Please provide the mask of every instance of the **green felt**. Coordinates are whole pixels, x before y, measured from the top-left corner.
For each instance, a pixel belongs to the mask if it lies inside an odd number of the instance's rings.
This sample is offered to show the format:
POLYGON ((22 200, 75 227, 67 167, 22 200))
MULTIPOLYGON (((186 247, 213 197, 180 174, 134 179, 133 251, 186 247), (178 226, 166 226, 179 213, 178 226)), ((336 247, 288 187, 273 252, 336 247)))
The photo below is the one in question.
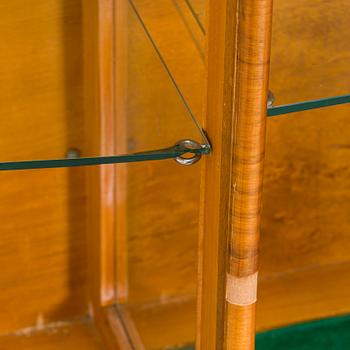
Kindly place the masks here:
MULTIPOLYGON (((322 320, 291 326, 257 334, 256 341, 256 350, 340 350, 350 350, 350 316, 343 316, 341 317, 329 318, 322 320)), ((182 350, 194 350, 193 346, 182 347, 182 350)))
POLYGON ((344 316, 342 317, 330 318, 318 321, 311 322, 274 330, 256 335, 256 350, 275 350, 279 349, 288 350, 341 350, 350 349, 350 316, 344 316))

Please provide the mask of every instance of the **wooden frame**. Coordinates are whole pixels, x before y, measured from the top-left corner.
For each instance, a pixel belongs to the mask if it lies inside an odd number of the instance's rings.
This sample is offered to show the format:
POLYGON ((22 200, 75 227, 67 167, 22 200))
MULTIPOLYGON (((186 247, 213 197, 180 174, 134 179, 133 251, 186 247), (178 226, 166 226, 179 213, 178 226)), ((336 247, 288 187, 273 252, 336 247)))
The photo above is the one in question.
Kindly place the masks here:
POLYGON ((234 1, 234 6, 228 1, 209 0, 209 11, 207 66, 208 70, 207 91, 207 117, 205 127, 213 146, 213 153, 207 158, 203 175, 202 198, 202 217, 200 246, 201 258, 200 258, 197 349, 254 349, 255 331, 255 310, 257 275, 257 261, 260 219, 265 137, 265 128, 271 29, 272 0, 258 0, 234 1))
MULTIPOLYGON (((213 154, 207 158, 203 173, 201 226, 199 287, 197 349, 254 349, 254 320, 258 238, 263 164, 271 18, 271 0, 249 0, 232 4, 224 0, 210 0, 207 54, 207 118, 204 127, 213 145, 213 154), (226 272, 234 288, 245 291, 248 304, 244 306, 226 302, 226 272)), ((115 166, 105 166, 91 169, 88 176, 89 200, 88 216, 92 219, 89 225, 90 294, 92 302, 92 312, 97 327, 103 336, 110 349, 133 349, 132 341, 127 333, 123 319, 114 305, 116 301, 123 302, 127 297, 127 286, 123 277, 124 271, 118 271, 118 282, 116 278, 115 255, 119 257, 123 250, 123 241, 116 242, 116 229, 115 214, 124 212, 122 206, 116 207, 115 189, 115 166)), ((85 38, 91 38, 85 42, 87 87, 88 139, 93 141, 88 147, 94 154, 111 153, 115 150, 115 125, 114 116, 117 110, 114 96, 123 99, 115 85, 115 73, 113 65, 115 54, 114 42, 115 0, 93 0, 84 5, 85 38)), ((123 135, 122 122, 117 129, 117 135, 123 135)), ((121 182, 125 181, 126 170, 121 169, 121 182)), ((118 114, 123 113, 123 107, 118 103, 118 114)), ((118 55, 118 63, 123 65, 123 57, 118 55)), ((237 299, 237 293, 232 293, 231 298, 237 299)))
MULTIPOLYGON (((131 349, 131 345, 115 306, 116 298, 116 273, 115 269, 116 241, 116 222, 115 218, 117 213, 115 193, 116 184, 116 167, 112 165, 89 168, 87 176, 88 196, 87 216, 89 220, 88 227, 89 286, 89 298, 91 302, 90 312, 94 319, 95 324, 109 349, 131 349)), ((114 46, 115 4, 115 0, 94 0, 84 3, 84 7, 85 69, 87 132, 89 143, 87 147, 90 154, 113 154, 115 150, 115 71, 114 64, 115 50, 114 46)))
MULTIPOLYGON (((86 90, 87 102, 86 111, 88 121, 87 125, 88 143, 87 148, 92 155, 114 154, 114 88, 113 71, 114 49, 113 45, 114 37, 113 25, 114 21, 113 6, 113 1, 104 0, 96 2, 91 0, 84 10, 86 33, 85 38, 90 38, 85 41, 86 53, 86 62, 90 62, 86 66, 86 90)), ((97 215, 93 215, 97 220, 91 221, 91 227, 95 230, 101 232, 99 243, 102 259, 100 263, 99 282, 100 287, 99 298, 104 306, 113 302, 115 298, 113 251, 114 241, 114 200, 108 197, 114 194, 114 165, 93 168, 91 172, 91 193, 93 209, 97 215)))

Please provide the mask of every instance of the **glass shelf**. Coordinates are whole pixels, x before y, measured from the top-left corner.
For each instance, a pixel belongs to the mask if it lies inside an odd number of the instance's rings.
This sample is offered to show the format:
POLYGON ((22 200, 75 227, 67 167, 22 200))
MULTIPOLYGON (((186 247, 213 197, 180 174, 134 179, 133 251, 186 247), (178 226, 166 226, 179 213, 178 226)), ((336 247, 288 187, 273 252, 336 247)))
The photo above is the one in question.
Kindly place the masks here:
MULTIPOLYGON (((171 73, 156 43, 132 1, 126 1, 125 23, 116 43, 116 50, 123 51, 123 72, 116 70, 116 82, 118 92, 116 98, 118 127, 123 129, 123 137, 117 143, 114 151, 107 154, 93 154, 85 148, 86 141, 71 136, 74 132, 74 128, 81 128, 80 138, 86 137, 82 127, 79 123, 83 122, 81 107, 77 108, 77 115, 67 118, 64 109, 57 120, 50 119, 50 115, 57 114, 53 106, 49 106, 43 101, 40 110, 31 110, 31 104, 28 100, 27 108, 21 115, 15 110, 16 91, 21 89, 21 85, 29 82, 18 80, 14 81, 10 71, 16 69, 15 65, 24 64, 19 56, 18 62, 8 61, 6 66, 1 68, 5 73, 3 84, 9 84, 9 96, 2 96, 1 107, 2 118, 0 124, 1 135, 0 140, 0 148, 4 151, 0 159, 0 170, 11 170, 64 167, 158 160, 180 157, 189 152, 195 156, 210 152, 209 143, 187 100, 171 73), (196 140, 201 146, 195 149, 186 145, 179 145, 179 140, 196 140)), ((35 93, 41 91, 50 77, 38 76, 33 88, 35 93)), ((28 68, 23 67, 23 72, 28 68)))
POLYGON ((294 103, 283 105, 269 107, 267 110, 267 115, 270 117, 282 115, 299 112, 327 107, 328 107, 350 103, 350 94, 347 95, 337 96, 323 99, 306 101, 294 103))

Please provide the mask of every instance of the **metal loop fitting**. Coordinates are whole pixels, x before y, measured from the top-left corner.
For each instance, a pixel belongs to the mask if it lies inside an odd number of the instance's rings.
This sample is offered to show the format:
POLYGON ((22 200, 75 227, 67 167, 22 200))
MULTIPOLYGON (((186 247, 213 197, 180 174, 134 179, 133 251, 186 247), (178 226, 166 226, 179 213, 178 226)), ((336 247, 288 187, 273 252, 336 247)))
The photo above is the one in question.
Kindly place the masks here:
MULTIPOLYGON (((177 146, 188 151, 185 153, 191 153, 191 150, 198 150, 202 149, 202 145, 197 142, 192 140, 190 140, 184 139, 186 140, 182 140, 177 143, 177 146)), ((192 165, 196 163, 200 160, 202 155, 200 154, 193 153, 193 157, 185 157, 182 155, 175 158, 175 161, 180 164, 183 165, 187 166, 192 165)))
POLYGON ((275 103, 275 97, 272 91, 268 90, 267 106, 268 108, 273 107, 274 101, 275 103))

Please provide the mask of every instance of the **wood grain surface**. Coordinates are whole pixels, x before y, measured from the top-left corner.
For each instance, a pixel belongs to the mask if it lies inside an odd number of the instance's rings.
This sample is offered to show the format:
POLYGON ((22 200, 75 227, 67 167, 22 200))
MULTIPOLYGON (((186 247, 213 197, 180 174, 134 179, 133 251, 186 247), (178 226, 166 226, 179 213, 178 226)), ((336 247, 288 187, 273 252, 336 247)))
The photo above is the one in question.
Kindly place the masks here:
POLYGON ((236 38, 235 6, 230 7, 223 1, 209 1, 207 49, 207 72, 206 117, 204 121, 204 127, 207 132, 213 147, 212 153, 204 160, 201 179, 201 197, 199 242, 198 291, 196 349, 223 349, 224 341, 226 300, 225 299, 226 266, 229 249, 228 245, 230 234, 229 216, 230 210, 233 144, 232 144, 234 129, 232 108, 234 99, 233 78, 235 63, 234 59, 236 38))
POLYGON ((307 267, 303 270, 298 270, 275 277, 260 279, 259 299, 257 306, 257 330, 260 331, 286 326, 290 324, 302 323, 308 320, 315 320, 349 313, 349 287, 350 263, 346 263, 313 267, 307 267))
POLYGON ((231 22, 236 24, 236 46, 232 59, 235 65, 233 73, 234 84, 233 111, 234 124, 233 172, 231 182, 231 214, 228 255, 227 270, 228 275, 232 276, 235 282, 229 286, 229 282, 233 279, 227 279, 226 292, 230 288, 242 288, 243 300, 230 299, 226 296, 227 303, 226 320, 225 349, 255 349, 255 300, 254 295, 248 298, 244 295, 254 294, 254 284, 240 286, 237 282, 250 278, 257 278, 259 241, 262 197, 263 171, 265 147, 266 108, 270 54, 272 7, 272 1, 261 1, 249 1, 238 3, 237 8, 238 20, 231 19, 231 22))
POLYGON ((180 299, 171 303, 157 304, 142 306, 143 305, 128 306, 124 307, 125 311, 133 323, 133 327, 139 332, 138 336, 142 343, 145 349, 152 349, 156 350, 165 349, 174 349, 193 344, 195 335, 196 303, 194 298, 189 299, 180 299))
MULTIPOLYGON (((1 172, 0 177, 0 252, 1 271, 0 276, 0 334, 35 325, 43 324, 72 316, 85 314, 87 310, 86 287, 85 190, 85 175, 82 169, 61 169, 12 172, 1 172)), ((0 74, 1 78, 0 109, 0 139, 1 159, 27 159, 53 157, 64 157, 69 148, 76 148, 82 151, 84 146, 83 127, 82 85, 83 81, 82 62, 81 1, 59 1, 55 0, 30 2, 23 0, 1 1, 0 8, 0 32, 2 40, 0 46, 0 74)))
MULTIPOLYGON (((84 85, 86 152, 91 155, 99 156, 114 154, 114 81, 113 77, 114 67, 113 63, 114 59, 114 21, 113 0, 91 1, 84 5, 84 85)), ((115 232, 114 203, 115 182, 114 165, 105 165, 86 168, 87 178, 87 208, 89 264, 89 293, 93 301, 93 305, 97 307, 111 303, 115 300, 114 267, 115 232)))
POLYGON ((84 323, 78 322, 74 323, 64 322, 53 324, 41 330, 31 331, 27 329, 20 332, 14 333, 8 335, 0 336, 0 349, 3 350, 13 349, 20 350, 59 350, 63 349, 100 350, 104 349, 103 345, 96 331, 90 323, 84 323))
MULTIPOLYGON (((349 261, 348 234, 350 223, 348 214, 350 209, 348 170, 346 164, 349 158, 347 122, 350 108, 346 105, 319 110, 315 110, 268 120, 267 131, 266 164, 262 230, 261 270, 264 275, 279 274, 293 270, 303 269, 307 266, 319 266, 349 261)), ((312 4, 305 1, 298 1, 294 4, 280 0, 274 2, 273 39, 271 65, 271 87, 276 97, 276 104, 321 97, 330 96, 347 92, 349 72, 347 64, 350 53, 349 39, 350 35, 345 28, 350 18, 350 11, 342 10, 347 8, 345 1, 338 0, 329 4, 318 0, 312 4), (305 57, 305 46, 311 51, 305 57), (291 42, 288 48, 282 43, 291 42)))

